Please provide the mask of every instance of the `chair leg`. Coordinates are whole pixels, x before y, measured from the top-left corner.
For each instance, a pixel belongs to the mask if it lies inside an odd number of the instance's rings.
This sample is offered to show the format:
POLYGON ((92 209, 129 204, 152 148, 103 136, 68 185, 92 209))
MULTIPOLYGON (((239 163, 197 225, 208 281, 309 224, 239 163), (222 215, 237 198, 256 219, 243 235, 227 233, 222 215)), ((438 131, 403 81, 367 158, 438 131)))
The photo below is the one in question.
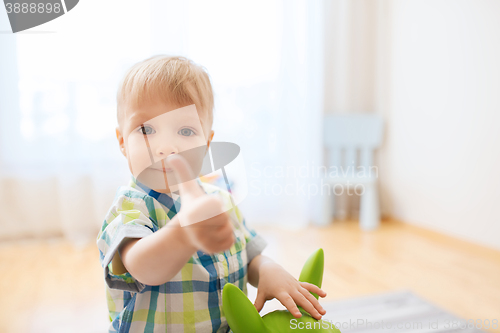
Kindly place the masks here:
POLYGON ((339 195, 333 195, 336 196, 335 211, 334 218, 337 219, 341 220, 345 220, 349 217, 348 208, 350 202, 349 201, 349 197, 346 192, 348 191, 348 186, 344 184, 344 191, 339 195))
POLYGON ((334 212, 335 198, 335 194, 325 190, 321 195, 321 196, 320 200, 322 201, 321 206, 321 217, 318 224, 320 226, 326 226, 330 224, 332 220, 334 212))
POLYGON ((361 195, 360 210, 360 227, 364 230, 372 230, 378 228, 380 221, 380 216, 377 183, 365 185, 365 189, 363 194, 361 195))

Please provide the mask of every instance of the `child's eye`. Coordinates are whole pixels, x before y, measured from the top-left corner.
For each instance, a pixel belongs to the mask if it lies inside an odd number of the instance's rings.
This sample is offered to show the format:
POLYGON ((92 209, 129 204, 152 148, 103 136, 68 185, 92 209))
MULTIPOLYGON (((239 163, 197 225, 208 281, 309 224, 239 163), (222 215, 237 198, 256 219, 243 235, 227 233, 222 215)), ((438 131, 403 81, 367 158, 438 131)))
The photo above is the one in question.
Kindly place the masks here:
POLYGON ((142 134, 145 135, 150 135, 155 133, 155 131, 152 127, 148 126, 144 126, 142 125, 139 129, 138 131, 142 134))
POLYGON ((188 128, 184 128, 182 129, 177 133, 183 136, 191 136, 195 134, 196 133, 192 130, 188 128))

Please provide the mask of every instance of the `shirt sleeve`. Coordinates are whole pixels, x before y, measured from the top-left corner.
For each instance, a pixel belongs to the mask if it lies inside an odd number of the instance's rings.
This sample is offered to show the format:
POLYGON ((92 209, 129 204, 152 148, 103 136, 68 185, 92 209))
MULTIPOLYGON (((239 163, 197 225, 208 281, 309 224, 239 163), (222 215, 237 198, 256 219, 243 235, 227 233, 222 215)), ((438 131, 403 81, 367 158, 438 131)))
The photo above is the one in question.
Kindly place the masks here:
POLYGON ((233 207, 233 201, 229 192, 221 190, 219 194, 223 197, 224 205, 226 208, 232 219, 236 221, 240 227, 246 241, 246 248, 248 263, 255 257, 261 253, 267 245, 266 240, 259 234, 249 225, 247 223, 241 211, 236 204, 233 207))
POLYGON ((239 222, 242 226, 242 230, 246 241, 246 248, 248 260, 249 264, 253 258, 262 253, 267 244, 266 240, 259 234, 249 225, 247 224, 245 219, 242 214, 238 206, 235 206, 234 211, 237 218, 239 222))
POLYGON ((128 238, 142 238, 147 236, 158 230, 158 226, 149 217, 149 213, 144 199, 144 195, 136 192, 129 192, 131 193, 118 195, 108 213, 103 224, 103 226, 97 237, 97 244, 99 249, 101 266, 104 268, 105 281, 109 288, 135 292, 141 292, 146 286, 138 281, 128 272, 121 274, 114 274, 112 270, 112 260, 121 245, 128 238))

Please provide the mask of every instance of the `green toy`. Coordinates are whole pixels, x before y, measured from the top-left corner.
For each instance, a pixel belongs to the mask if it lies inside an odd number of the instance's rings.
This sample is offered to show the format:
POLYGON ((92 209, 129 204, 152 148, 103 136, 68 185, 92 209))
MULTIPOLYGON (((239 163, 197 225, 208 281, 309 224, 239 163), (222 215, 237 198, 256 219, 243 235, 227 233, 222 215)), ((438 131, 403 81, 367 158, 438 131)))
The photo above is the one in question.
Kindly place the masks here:
MULTIPOLYGON (((341 333, 330 321, 317 320, 299 306, 298 307, 302 315, 300 318, 296 318, 287 310, 278 310, 267 314, 262 318, 252 303, 242 291, 238 287, 228 282, 224 287, 222 295, 223 303, 223 311, 231 330, 235 333, 280 333, 303 332, 328 333, 341 333)), ((311 283, 321 288, 324 265, 324 253, 322 248, 318 248, 308 259, 304 265, 298 281, 311 283)), ((319 295, 312 293, 317 300, 319 295)))

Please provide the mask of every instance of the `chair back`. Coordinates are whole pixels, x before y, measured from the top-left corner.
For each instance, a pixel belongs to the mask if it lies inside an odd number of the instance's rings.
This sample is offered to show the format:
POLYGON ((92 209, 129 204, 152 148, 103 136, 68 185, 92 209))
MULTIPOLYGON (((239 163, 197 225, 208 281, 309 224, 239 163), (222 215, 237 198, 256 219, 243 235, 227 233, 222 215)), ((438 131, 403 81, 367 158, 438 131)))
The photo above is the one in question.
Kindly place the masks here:
POLYGON ((329 157, 326 161, 327 167, 333 166, 345 168, 362 166, 368 168, 373 165, 373 151, 380 146, 382 140, 383 126, 383 119, 381 116, 372 114, 355 114, 335 115, 332 114, 324 116, 324 142, 328 152, 329 157))

